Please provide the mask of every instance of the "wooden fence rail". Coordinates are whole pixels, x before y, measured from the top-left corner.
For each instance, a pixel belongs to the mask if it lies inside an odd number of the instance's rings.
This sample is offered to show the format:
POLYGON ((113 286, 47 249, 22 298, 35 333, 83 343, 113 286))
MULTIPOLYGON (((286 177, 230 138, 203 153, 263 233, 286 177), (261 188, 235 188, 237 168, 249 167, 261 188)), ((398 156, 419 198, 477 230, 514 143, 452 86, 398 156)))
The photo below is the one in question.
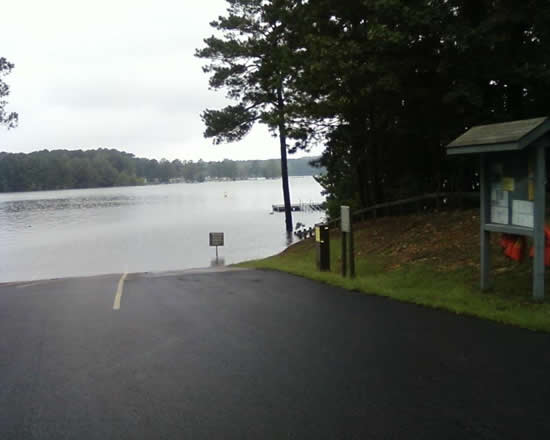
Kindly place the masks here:
MULTIPOLYGON (((365 219, 369 217, 376 218, 380 216, 386 216, 391 215, 392 208, 398 208, 400 215, 413 212, 420 213, 430 209, 434 209, 439 210, 453 208, 463 208, 466 201, 476 201, 479 206, 479 192, 455 192, 445 193, 441 193, 431 193, 400 200, 375 205, 365 208, 353 212, 353 218, 361 220, 365 219)), ((339 217, 326 222, 329 227, 339 226, 340 219, 339 217)))

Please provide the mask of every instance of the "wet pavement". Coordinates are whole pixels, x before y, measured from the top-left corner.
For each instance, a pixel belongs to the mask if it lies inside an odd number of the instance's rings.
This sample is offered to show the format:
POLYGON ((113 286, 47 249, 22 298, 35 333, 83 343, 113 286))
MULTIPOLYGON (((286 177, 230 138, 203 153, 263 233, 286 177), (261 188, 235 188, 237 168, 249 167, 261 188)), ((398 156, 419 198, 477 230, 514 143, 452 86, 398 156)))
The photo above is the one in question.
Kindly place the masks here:
POLYGON ((349 292, 282 273, 262 271, 205 270, 167 273, 112 275, 0 285, 0 439, 394 439, 549 438, 550 366, 550 336, 358 293, 349 292), (118 294, 120 308, 113 309, 118 294))

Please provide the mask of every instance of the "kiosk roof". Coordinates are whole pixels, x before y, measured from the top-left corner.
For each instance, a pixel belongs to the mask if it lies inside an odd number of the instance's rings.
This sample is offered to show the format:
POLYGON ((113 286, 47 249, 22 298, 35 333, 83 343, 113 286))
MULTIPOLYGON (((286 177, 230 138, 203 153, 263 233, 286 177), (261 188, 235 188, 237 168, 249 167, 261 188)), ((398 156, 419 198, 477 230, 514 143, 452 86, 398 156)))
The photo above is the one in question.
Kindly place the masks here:
POLYGON ((532 119, 515 121, 504 123, 493 124, 473 127, 461 136, 446 146, 448 155, 492 152, 514 150, 520 150, 536 141, 550 131, 550 119, 546 117, 532 119))

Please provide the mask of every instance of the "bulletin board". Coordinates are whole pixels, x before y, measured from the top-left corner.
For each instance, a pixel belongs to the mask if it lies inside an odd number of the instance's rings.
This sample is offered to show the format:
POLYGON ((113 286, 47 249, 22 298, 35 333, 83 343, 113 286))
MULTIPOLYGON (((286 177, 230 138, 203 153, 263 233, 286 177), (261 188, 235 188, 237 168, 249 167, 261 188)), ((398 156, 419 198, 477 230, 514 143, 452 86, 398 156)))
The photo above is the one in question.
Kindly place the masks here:
POLYGON ((535 193, 534 170, 534 156, 532 152, 528 151, 508 153, 504 152, 491 155, 488 165, 490 188, 490 223, 504 225, 518 226, 533 229, 534 225, 534 197, 535 193))

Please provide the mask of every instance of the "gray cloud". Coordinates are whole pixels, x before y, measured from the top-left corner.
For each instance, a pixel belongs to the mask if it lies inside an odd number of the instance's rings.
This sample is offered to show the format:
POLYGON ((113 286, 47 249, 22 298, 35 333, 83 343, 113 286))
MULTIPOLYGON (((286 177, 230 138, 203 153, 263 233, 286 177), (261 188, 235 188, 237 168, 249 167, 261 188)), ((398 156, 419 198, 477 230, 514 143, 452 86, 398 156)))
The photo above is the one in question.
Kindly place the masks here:
POLYGON ((210 141, 201 137, 204 130, 199 114, 206 108, 219 108, 227 103, 222 92, 208 91, 208 79, 201 69, 203 61, 194 58, 194 52, 212 32, 208 23, 224 12, 227 4, 224 0, 163 1, 159 0, 97 0, 93 2, 74 0, 17 0, 2 6, 3 21, 0 30, 1 54, 17 65, 7 80, 11 87, 9 110, 20 112, 20 126, 14 130, 0 130, 0 150, 28 152, 40 148, 88 148, 103 147, 122 148, 141 157, 219 160, 228 157, 237 159, 278 157, 278 143, 260 126, 238 144, 213 147, 210 141))

